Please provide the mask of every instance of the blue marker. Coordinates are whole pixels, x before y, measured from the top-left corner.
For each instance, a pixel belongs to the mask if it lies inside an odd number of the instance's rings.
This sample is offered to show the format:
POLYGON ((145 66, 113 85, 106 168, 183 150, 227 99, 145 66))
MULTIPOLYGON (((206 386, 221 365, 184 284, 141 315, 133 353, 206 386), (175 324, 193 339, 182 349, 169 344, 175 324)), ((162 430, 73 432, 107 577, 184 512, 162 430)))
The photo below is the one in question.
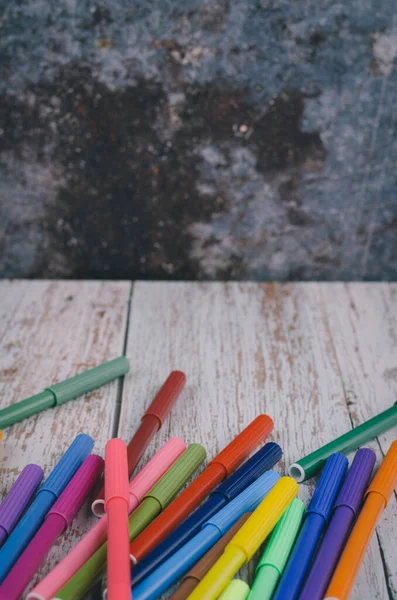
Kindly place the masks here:
POLYGON ((46 514, 62 492, 84 460, 90 453, 94 445, 93 439, 85 434, 79 434, 38 491, 33 502, 0 550, 0 582, 2 582, 19 557, 42 524, 46 514))
POLYGON ((132 569, 131 574, 134 586, 145 578, 155 569, 197 533, 202 525, 256 480, 261 474, 270 469, 279 461, 282 455, 282 450, 278 444, 272 442, 267 444, 238 469, 223 483, 212 492, 207 501, 178 527, 160 544, 132 569))
POLYGON ((170 587, 194 565, 234 524, 244 513, 254 511, 260 503, 280 478, 276 472, 270 471, 260 476, 256 481, 202 526, 201 531, 180 548, 145 579, 133 589, 133 600, 155 600, 170 587))
POLYGON ((305 515, 302 527, 275 594, 273 600, 296 600, 299 594, 321 536, 331 515, 332 508, 345 476, 348 465, 348 460, 343 454, 335 453, 328 458, 325 465, 310 503, 305 515))

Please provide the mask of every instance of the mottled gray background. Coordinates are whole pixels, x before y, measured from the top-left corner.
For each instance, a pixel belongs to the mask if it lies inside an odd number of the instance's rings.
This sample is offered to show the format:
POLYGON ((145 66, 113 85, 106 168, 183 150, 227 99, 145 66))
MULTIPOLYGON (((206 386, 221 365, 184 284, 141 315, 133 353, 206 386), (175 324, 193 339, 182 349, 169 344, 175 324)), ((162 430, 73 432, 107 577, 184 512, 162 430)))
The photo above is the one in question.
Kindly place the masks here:
POLYGON ((0 224, 1 276, 211 279, 397 279, 396 127, 397 117, 397 22, 395 0, 348 0, 344 2, 313 0, 164 0, 111 0, 104 2, 69 0, 0 0, 0 224))

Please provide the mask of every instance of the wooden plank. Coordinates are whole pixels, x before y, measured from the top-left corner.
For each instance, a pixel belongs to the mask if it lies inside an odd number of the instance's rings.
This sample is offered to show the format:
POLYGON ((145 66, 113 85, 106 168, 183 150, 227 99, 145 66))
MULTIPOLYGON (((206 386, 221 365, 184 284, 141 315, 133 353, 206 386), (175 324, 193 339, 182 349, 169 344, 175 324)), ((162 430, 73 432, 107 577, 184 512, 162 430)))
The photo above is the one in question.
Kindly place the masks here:
POLYGON ((8 280, 0 282, 1 297, 0 306, 0 340, 1 340, 9 324, 12 320, 14 314, 21 302, 27 289, 26 285, 22 285, 20 281, 14 280, 11 281, 8 280))
MULTIPOLYGON (((334 285, 331 293, 326 289, 324 294, 331 325, 335 333, 334 341, 339 360, 340 369, 351 419, 354 426, 389 408, 397 399, 397 284, 363 284, 362 283, 334 285)), ((371 550, 380 542, 384 559, 384 567, 387 574, 390 598, 397 598, 397 566, 395 558, 395 541, 397 537, 397 498, 393 496, 377 529, 377 538, 372 539, 371 550)), ((379 461, 397 437, 397 426, 369 445, 377 452, 379 461)), ((363 568, 368 570, 371 560, 371 553, 367 553, 363 568)))
MULTIPOLYGON (((137 283, 134 289, 127 352, 133 366, 133 376, 125 382, 119 433, 127 441, 136 429, 141 415, 157 390, 172 369, 181 369, 187 374, 188 385, 171 416, 151 447, 146 460, 171 435, 179 435, 189 442, 198 441, 204 444, 210 459, 260 412, 266 412, 275 418, 276 428, 272 438, 283 446, 288 464, 345 431, 351 426, 333 337, 339 333, 331 329, 324 300, 328 287, 320 284, 241 284, 137 283)), ((388 596, 379 549, 376 545, 371 552, 372 562, 360 577, 351 600, 386 600, 388 596)), ((312 486, 302 485, 299 495, 307 502, 312 486)), ((251 583, 255 562, 241 573, 251 583)))
MULTIPOLYGON (((127 282, 18 282, 1 282, 0 287, 3 306, 16 306, 1 339, 0 368, 0 405, 3 407, 40 391, 50 383, 63 380, 79 372, 121 355, 123 349, 131 284, 127 282)), ((79 432, 86 432, 96 440, 94 451, 102 454, 105 441, 112 435, 113 419, 118 391, 118 383, 114 382, 56 409, 46 411, 24 422, 4 430, 4 455, 1 465, 1 494, 5 493, 11 486, 21 469, 29 462, 36 462, 42 466, 47 475, 79 432)), ((88 518, 88 509, 84 507, 68 532, 52 550, 41 572, 32 585, 64 556, 85 531, 92 525, 93 519, 88 518)))

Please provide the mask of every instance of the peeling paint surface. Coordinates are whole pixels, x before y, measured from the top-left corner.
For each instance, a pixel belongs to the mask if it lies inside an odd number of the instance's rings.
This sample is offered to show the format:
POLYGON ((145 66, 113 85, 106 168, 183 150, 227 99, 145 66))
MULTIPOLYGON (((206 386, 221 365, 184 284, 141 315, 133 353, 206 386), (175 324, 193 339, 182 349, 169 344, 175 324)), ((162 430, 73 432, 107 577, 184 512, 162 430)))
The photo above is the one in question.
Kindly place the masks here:
POLYGON ((13 2, 0 1, 0 271, 2 277, 33 277, 298 280, 397 279, 397 133, 397 20, 392 0, 352 0, 348 3, 274 0, 156 1, 77 2, 73 0, 20 0, 13 2))

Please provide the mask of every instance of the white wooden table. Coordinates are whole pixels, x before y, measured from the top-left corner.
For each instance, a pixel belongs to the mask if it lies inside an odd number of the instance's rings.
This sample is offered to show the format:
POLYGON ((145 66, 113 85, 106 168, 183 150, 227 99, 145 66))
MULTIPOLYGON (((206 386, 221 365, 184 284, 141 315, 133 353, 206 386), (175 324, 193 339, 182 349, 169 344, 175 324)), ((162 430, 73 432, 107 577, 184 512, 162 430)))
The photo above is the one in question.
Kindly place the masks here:
MULTIPOLYGON (((271 438, 282 445, 287 465, 397 401, 397 284, 338 284, 172 283, 5 281, 0 282, 0 403, 2 407, 42 390, 46 386, 125 353, 132 367, 123 384, 115 382, 74 401, 13 426, 4 432, 0 484, 0 497, 5 494, 27 462, 39 462, 48 474, 77 433, 86 432, 96 440, 95 451, 103 454, 105 441, 116 434, 127 441, 136 429, 142 413, 172 369, 182 369, 187 375, 188 385, 144 458, 145 462, 170 435, 180 436, 187 442, 202 442, 211 458, 260 412, 268 413, 275 419, 275 430, 271 438)), ((373 539, 351 596, 352 600, 397 600, 397 503, 393 497, 373 539)), ((54 547, 40 574, 46 573, 93 523, 86 506, 62 540, 54 547)), ((397 435, 397 427, 371 444, 380 459, 397 435)), ((300 497, 307 502, 312 490, 310 485, 301 485, 300 497)), ((254 562, 241 575, 252 581, 254 562)))

